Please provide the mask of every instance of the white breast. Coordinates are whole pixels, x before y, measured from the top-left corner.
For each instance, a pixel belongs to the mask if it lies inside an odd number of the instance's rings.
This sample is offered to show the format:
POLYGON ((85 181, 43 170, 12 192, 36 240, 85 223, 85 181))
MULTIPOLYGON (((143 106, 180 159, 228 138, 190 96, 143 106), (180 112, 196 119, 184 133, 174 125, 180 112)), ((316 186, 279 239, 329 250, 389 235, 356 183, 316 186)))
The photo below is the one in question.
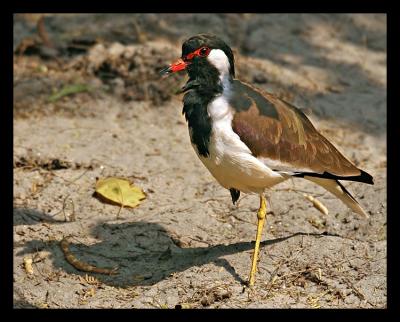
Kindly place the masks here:
POLYGON ((212 120, 212 130, 209 147, 209 157, 204 157, 199 155, 199 158, 221 185, 227 189, 234 188, 244 192, 251 192, 260 193, 265 189, 285 180, 280 174, 274 172, 263 163, 253 156, 248 147, 241 141, 239 137, 232 129, 232 124, 233 112, 228 103, 227 92, 229 96, 229 89, 224 90, 225 95, 217 96, 208 106, 208 112, 212 120))

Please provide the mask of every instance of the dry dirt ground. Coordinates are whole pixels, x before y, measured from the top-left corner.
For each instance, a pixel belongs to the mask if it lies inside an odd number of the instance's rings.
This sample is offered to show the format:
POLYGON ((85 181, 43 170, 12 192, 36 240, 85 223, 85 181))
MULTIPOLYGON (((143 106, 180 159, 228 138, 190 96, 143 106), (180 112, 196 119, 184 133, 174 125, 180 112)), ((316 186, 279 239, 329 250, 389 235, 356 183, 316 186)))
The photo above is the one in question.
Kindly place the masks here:
POLYGON ((260 308, 384 308, 386 304, 386 15, 265 15, 245 14, 191 15, 75 15, 49 15, 40 20, 40 15, 16 15, 14 22, 14 306, 20 308, 260 308), (317 186, 299 179, 279 185, 268 193, 271 199, 255 288, 251 291, 242 288, 248 276, 256 227, 257 195, 242 195, 237 206, 232 205, 229 192, 218 185, 197 158, 190 144, 187 127, 181 112, 181 95, 174 94, 187 78, 183 74, 162 80, 156 72, 180 55, 181 40, 200 32, 212 32, 224 38, 235 49, 238 77, 283 97, 304 109, 316 126, 359 166, 374 176, 375 185, 344 183, 370 214, 369 221, 359 217, 317 186), (93 197, 96 177, 119 176, 128 178, 147 192, 147 198, 138 208, 122 210, 118 219, 118 207, 104 203, 93 197), (117 276, 81 272, 67 262, 60 247, 63 236, 71 236, 70 251, 80 260, 99 267, 119 267, 117 276), (316 197, 330 210, 328 215, 322 214, 303 197, 304 192, 316 197), (64 86, 80 84, 81 92, 59 97, 55 96, 64 86), (23 260, 32 259, 32 272, 28 273, 23 260))

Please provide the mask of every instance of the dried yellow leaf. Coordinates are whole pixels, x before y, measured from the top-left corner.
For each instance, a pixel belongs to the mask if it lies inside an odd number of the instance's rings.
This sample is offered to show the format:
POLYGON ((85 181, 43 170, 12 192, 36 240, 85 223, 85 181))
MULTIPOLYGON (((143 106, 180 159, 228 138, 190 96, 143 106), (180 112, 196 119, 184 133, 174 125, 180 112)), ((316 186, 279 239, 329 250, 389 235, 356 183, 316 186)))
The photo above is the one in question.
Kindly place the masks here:
POLYGON ((96 184, 96 193, 103 198, 109 202, 117 204, 124 207, 129 207, 133 208, 140 204, 142 200, 146 199, 146 196, 142 189, 130 183, 128 180, 114 177, 108 177, 110 178, 99 179, 96 184))

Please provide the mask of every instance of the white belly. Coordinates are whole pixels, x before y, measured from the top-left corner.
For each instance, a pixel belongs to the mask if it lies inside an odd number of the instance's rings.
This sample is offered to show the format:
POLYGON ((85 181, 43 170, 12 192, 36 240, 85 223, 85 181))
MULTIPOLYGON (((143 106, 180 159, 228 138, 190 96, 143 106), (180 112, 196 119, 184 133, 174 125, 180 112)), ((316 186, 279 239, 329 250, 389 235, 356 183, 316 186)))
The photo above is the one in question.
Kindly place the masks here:
MULTIPOLYGON (((232 129, 232 112, 227 101, 223 96, 219 96, 210 103, 208 107, 208 112, 213 122, 212 131, 209 146, 209 157, 198 156, 207 168, 220 184, 227 189, 234 188, 244 192, 262 193, 264 189, 272 186, 285 180, 280 174, 273 171, 267 166, 251 154, 249 148, 242 142, 237 134, 232 129)), ((195 150, 198 151, 194 145, 195 150)))

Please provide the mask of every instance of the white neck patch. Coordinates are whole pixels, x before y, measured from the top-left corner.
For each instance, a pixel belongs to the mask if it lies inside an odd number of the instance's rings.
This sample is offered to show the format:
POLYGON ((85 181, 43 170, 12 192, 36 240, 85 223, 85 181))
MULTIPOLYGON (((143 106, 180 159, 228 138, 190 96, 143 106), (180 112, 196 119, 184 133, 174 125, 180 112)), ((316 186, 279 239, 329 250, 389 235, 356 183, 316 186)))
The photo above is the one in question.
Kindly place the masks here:
POLYGON ((228 58, 224 52, 222 50, 218 49, 212 49, 209 54, 207 58, 210 63, 216 67, 219 72, 221 76, 221 81, 225 76, 229 75, 230 64, 228 58))

